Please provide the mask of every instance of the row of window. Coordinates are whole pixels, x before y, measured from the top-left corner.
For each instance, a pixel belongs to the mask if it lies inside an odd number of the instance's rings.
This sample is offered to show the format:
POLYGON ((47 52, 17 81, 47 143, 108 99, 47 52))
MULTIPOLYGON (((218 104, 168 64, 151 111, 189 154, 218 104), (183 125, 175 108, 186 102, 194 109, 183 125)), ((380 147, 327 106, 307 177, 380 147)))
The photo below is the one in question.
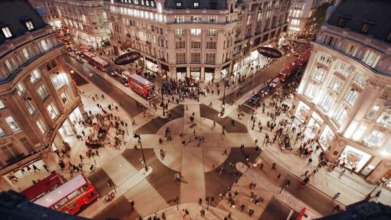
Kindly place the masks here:
MULTIPOLYGON (((186 42, 182 40, 179 40, 175 42, 175 48, 178 49, 183 49, 185 48, 185 44, 186 42)), ((207 42, 206 43, 206 49, 216 49, 216 45, 217 45, 215 41, 209 41, 207 42)), ((191 48, 201 48, 201 41, 191 41, 191 45, 190 43, 191 48)))
MULTIPOLYGON (((207 36, 216 36, 217 34, 217 30, 215 29, 208 29, 203 31, 207 31, 207 36)), ((175 35, 178 36, 183 36, 185 34, 185 30, 181 29, 176 29, 175 31, 175 35)), ((201 33, 201 29, 190 29, 192 35, 199 35, 201 33)))
POLYGON ((156 5, 154 0, 121 0, 121 3, 127 3, 140 5, 145 6, 155 7, 155 5, 156 5))
MULTIPOLYGON (((187 62, 186 59, 186 53, 176 53, 176 61, 178 64, 182 64, 187 62)), ((191 53, 190 55, 191 61, 189 62, 194 63, 201 63, 201 53, 191 53)), ((205 62, 205 63, 210 64, 215 64, 215 53, 206 53, 205 62)))
POLYGON ((216 16, 205 16, 198 15, 194 16, 189 16, 191 17, 183 16, 175 16, 174 18, 174 22, 177 23, 183 23, 187 22, 196 23, 203 23, 201 22, 210 23, 218 23, 218 17, 216 16), (184 19, 187 18, 189 19, 184 19))
MULTIPOLYGON (((370 49, 364 49, 366 50, 364 56, 360 58, 355 56, 358 54, 358 48, 359 48, 357 44, 350 42, 349 42, 342 46, 342 50, 346 53, 353 57, 357 58, 369 66, 373 68, 375 68, 379 61, 381 57, 382 56, 378 53, 370 49)), ((340 40, 336 37, 331 35, 325 35, 323 41, 324 44, 336 48, 339 41, 340 40)))
MULTIPOLYGON (((4 25, 4 26, 1 27, 1 32, 6 39, 9 39, 13 37, 13 33, 9 26, 4 25)), ((24 20, 19 21, 23 23, 27 31, 35 30, 34 29, 34 25, 31 19, 22 19, 24 20)))
MULTIPOLYGON (((18 50, 14 51, 14 53, 3 61, 0 65, 0 80, 3 79, 8 78, 8 77, 13 71, 17 69, 26 62, 30 60, 30 59, 34 59, 37 55, 41 54, 51 49, 53 46, 58 44, 59 43, 54 40, 56 39, 48 38, 27 45, 27 46, 18 50)), ((50 68, 50 66, 47 67, 50 68)))

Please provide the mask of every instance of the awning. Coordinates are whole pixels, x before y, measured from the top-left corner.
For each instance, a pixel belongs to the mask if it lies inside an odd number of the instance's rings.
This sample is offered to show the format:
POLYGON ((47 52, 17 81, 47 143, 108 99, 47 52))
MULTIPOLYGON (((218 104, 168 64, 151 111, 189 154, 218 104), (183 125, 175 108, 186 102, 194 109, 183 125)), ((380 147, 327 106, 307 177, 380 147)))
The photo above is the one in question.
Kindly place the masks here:
POLYGON ((152 59, 151 59, 147 57, 145 57, 146 60, 154 63, 157 64, 157 62, 152 59))
POLYGON ((215 72, 215 68, 211 68, 205 67, 205 72, 210 73, 214 73, 215 72))
POLYGON ((186 70, 187 72, 186 67, 177 67, 176 70, 176 72, 186 72, 186 70))
POLYGON ((166 65, 162 64, 161 67, 162 70, 169 71, 169 67, 166 65))

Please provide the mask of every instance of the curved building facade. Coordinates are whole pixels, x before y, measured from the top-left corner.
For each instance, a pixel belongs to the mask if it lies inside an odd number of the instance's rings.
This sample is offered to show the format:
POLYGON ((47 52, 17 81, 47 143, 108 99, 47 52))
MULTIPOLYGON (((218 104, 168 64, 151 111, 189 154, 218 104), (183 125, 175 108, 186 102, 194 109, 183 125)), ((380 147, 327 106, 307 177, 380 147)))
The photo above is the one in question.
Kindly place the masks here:
MULTIPOLYGON (((0 171, 4 178, 0 180, 2 186, 7 185, 12 189, 12 182, 6 177, 8 173, 16 171, 22 167, 40 159, 44 161, 53 155, 47 152, 54 150, 61 150, 63 140, 59 134, 72 133, 72 121, 82 116, 83 108, 77 89, 62 58, 62 51, 63 45, 58 42, 52 32, 52 28, 42 21, 40 17, 26 1, 18 0, 0 2, 0 127, 0 171)), ((57 164, 47 164, 48 168, 57 164)))
POLYGON ((317 139, 330 160, 339 162, 367 180, 374 183, 380 181, 391 187, 391 63, 391 18, 389 12, 391 8, 391 3, 386 1, 347 1, 341 2, 329 19, 321 28, 320 32, 313 44, 314 48, 301 82, 295 102, 295 120, 305 124, 308 133, 317 139), (362 13, 363 9, 372 13, 362 13))

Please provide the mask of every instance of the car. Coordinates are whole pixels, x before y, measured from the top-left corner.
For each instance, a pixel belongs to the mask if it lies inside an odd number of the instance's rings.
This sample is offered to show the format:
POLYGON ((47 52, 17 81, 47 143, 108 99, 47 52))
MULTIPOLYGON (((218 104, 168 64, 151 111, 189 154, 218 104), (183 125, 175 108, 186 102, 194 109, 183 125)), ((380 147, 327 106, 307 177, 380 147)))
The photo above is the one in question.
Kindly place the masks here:
POLYGON ((248 101, 251 105, 257 105, 259 102, 261 98, 261 95, 257 93, 258 94, 253 95, 248 101))
POLYGON ((274 88, 275 87, 273 87, 269 85, 268 85, 264 87, 260 90, 260 93, 262 97, 266 96, 272 92, 274 88))
POLYGON ((279 78, 276 77, 272 79, 268 84, 273 87, 279 86, 278 85, 280 82, 279 78))
POLYGON ((123 77, 118 77, 118 79, 124 86, 128 87, 128 79, 123 77))
POLYGON ((114 76, 118 75, 118 73, 112 66, 108 66, 106 69, 106 73, 111 74, 109 75, 114 76))

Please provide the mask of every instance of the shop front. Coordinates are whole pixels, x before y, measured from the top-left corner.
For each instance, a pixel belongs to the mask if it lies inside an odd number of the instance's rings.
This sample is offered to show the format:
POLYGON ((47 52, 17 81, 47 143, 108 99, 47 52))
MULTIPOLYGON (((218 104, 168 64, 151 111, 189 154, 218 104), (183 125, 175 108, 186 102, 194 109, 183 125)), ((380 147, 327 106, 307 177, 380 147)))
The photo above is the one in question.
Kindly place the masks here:
POLYGON ((214 68, 210 68, 206 67, 204 68, 205 72, 205 81, 206 83, 209 82, 213 81, 214 77, 215 68, 214 70, 214 68))
POLYGON ((309 119, 310 113, 311 110, 309 106, 304 103, 305 102, 300 101, 296 110, 295 115, 295 120, 297 120, 300 124, 305 122, 309 119))
POLYGON ((163 78, 166 78, 169 74, 169 67, 167 65, 161 64, 161 74, 163 78))
POLYGON ((315 112, 312 113, 307 125, 306 124, 306 128, 305 132, 306 136, 307 136, 312 139, 317 135, 320 130, 320 128, 323 123, 323 119, 315 112))
POLYGON ((229 70, 229 66, 231 65, 228 64, 224 66, 223 67, 220 73, 221 77, 221 79, 223 79, 228 76, 229 70))
POLYGON ((330 145, 335 136, 335 135, 328 125, 326 125, 321 134, 319 139, 319 143, 323 150, 326 150, 330 145))
POLYGON ((349 169, 353 169, 356 171, 354 172, 359 172, 371 158, 371 155, 355 148, 351 146, 347 145, 341 154, 339 158, 340 164, 343 164, 345 168, 349 169))
POLYGON ((156 61, 155 61, 151 59, 146 57, 145 59, 145 63, 147 71, 150 71, 154 73, 157 73, 159 69, 156 61))
POLYGON ((185 67, 177 67, 176 70, 176 77, 178 81, 184 81, 186 76, 187 68, 185 67))
POLYGON ((191 79, 196 81, 200 81, 201 77, 201 68, 199 67, 191 67, 190 70, 190 75, 191 79))

